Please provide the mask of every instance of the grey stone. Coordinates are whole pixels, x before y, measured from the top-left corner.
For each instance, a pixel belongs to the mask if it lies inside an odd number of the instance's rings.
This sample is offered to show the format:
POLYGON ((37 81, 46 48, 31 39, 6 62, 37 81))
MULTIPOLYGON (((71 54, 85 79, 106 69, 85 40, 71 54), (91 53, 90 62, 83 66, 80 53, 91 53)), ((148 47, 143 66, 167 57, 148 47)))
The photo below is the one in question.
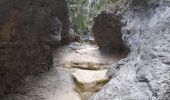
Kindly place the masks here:
POLYGON ((89 100, 170 100, 170 68, 169 64, 170 50, 169 43, 170 37, 170 0, 142 0, 144 1, 138 0, 122 0, 119 4, 119 9, 123 18, 122 20, 128 24, 122 27, 123 40, 130 49, 130 53, 126 59, 129 59, 119 66, 120 70, 115 70, 115 66, 108 71, 108 75, 112 78, 110 82, 100 91, 90 98, 89 100))

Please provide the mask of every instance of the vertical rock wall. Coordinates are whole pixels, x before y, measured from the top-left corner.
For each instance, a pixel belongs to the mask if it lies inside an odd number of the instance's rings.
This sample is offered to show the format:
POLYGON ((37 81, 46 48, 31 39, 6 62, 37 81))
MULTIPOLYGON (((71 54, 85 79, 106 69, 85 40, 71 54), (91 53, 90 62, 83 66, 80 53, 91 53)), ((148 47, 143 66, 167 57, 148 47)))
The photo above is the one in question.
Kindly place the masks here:
POLYGON ((0 94, 5 93, 3 92, 7 87, 8 91, 12 87, 20 80, 24 78, 28 74, 39 72, 46 70, 52 65, 52 51, 51 47, 48 42, 51 40, 45 41, 52 36, 53 38, 52 42, 56 42, 57 45, 62 40, 68 42, 71 40, 69 32, 70 28, 70 24, 68 12, 67 7, 65 0, 1 0, 0 3, 0 94))
POLYGON ((122 60, 116 64, 108 71, 108 75, 112 78, 110 82, 100 91, 97 94, 90 98, 90 100, 170 100, 170 1, 168 0, 120 0, 121 2, 117 8, 119 15, 120 13, 123 17, 122 21, 126 23, 126 25, 122 27, 122 32, 123 36, 122 37, 124 41, 130 49, 131 51, 128 57, 122 60))

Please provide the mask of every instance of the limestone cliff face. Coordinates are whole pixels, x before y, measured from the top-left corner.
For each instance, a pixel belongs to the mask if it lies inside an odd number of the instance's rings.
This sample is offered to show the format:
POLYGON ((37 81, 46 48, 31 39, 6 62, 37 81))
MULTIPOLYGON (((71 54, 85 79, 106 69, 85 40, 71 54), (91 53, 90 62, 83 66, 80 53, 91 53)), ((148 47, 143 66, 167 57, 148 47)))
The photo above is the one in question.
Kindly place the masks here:
POLYGON ((2 91, 6 89, 6 84, 8 89, 10 89, 12 85, 19 82, 16 80, 24 79, 25 75, 36 72, 40 72, 49 68, 52 64, 52 54, 51 43, 54 45, 58 45, 61 41, 70 42, 73 38, 69 33, 70 28, 70 24, 68 12, 67 7, 65 0, 1 0, 0 3, 0 94, 4 94, 2 91))
POLYGON ((129 47, 131 52, 127 58, 122 60, 117 64, 114 65, 113 68, 108 71, 108 75, 112 78, 110 82, 100 91, 97 94, 90 98, 90 100, 169 100, 170 96, 170 1, 168 0, 121 0, 121 2, 117 8, 117 14, 121 14, 123 18, 122 21, 125 25, 121 27, 122 37, 127 46, 129 47))

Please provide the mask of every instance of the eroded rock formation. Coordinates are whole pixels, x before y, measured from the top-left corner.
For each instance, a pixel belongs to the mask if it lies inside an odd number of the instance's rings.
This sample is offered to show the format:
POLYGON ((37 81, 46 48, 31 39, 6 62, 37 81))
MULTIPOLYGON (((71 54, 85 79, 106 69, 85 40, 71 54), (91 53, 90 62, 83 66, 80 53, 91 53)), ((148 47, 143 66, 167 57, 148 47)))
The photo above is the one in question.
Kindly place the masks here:
POLYGON ((15 86, 15 83, 24 78, 28 74, 36 72, 40 72, 49 68, 52 64, 52 52, 51 45, 58 45, 62 41, 68 42, 72 40, 73 36, 69 34, 70 28, 70 24, 67 6, 65 0, 1 0, 0 3, 0 94, 3 94, 7 87, 9 91, 11 87, 15 86))
POLYGON ((124 44, 122 40, 122 37, 121 28, 123 25, 123 23, 121 21, 122 17, 121 15, 117 15, 112 12, 106 11, 104 11, 102 12, 94 18, 94 24, 92 29, 94 34, 95 40, 97 43, 100 49, 105 52, 116 52, 120 51, 121 52, 126 52, 127 54, 128 50, 127 48, 124 44))
POLYGON ((121 27, 122 35, 123 40, 130 49, 131 51, 129 55, 126 59, 121 60, 118 64, 116 64, 108 71, 108 75, 113 78, 111 80, 102 90, 88 100, 170 100, 170 1, 168 0, 121 0, 118 7, 116 7, 118 13, 122 15, 122 22, 126 22, 126 25, 121 27))

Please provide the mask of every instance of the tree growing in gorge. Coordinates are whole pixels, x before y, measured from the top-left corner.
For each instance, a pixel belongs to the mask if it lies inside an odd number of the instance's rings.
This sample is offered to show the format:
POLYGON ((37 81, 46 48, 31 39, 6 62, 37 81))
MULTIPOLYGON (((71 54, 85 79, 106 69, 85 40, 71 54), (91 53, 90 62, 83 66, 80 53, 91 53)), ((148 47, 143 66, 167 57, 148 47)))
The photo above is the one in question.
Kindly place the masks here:
POLYGON ((107 9, 111 8, 116 1, 119 1, 117 0, 67 0, 69 7, 69 8, 71 19, 73 23, 74 28, 76 28, 76 30, 80 33, 88 32, 92 24, 92 21, 93 17, 103 10, 106 9, 107 9))

